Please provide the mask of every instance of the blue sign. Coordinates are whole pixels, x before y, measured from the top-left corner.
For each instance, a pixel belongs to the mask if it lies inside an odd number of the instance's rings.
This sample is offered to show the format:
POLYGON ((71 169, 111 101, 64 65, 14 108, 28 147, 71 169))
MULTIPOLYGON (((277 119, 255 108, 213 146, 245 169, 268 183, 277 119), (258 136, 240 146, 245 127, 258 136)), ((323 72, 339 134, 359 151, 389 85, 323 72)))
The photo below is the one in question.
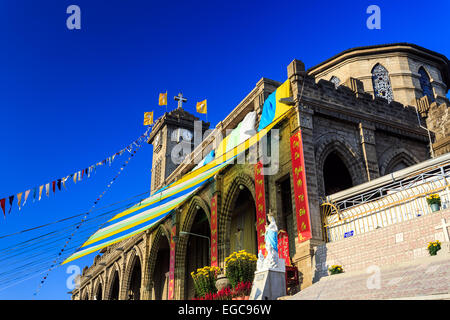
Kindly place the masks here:
POLYGON ((354 235, 354 231, 353 230, 349 232, 347 232, 344 234, 344 238, 346 238, 354 235))

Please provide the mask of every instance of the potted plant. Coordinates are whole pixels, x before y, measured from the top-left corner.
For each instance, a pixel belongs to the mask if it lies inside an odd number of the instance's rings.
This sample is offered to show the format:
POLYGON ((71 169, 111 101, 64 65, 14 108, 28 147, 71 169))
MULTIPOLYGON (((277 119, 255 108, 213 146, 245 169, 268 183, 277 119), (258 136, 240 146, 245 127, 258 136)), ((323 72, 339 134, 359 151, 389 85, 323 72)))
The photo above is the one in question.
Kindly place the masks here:
POLYGON ((437 194, 430 194, 426 199, 427 203, 430 205, 432 212, 438 211, 440 210, 441 202, 440 196, 437 194))
POLYGON ((244 250, 237 252, 233 252, 230 256, 225 259, 225 264, 226 276, 229 280, 232 288, 234 298, 243 297, 248 296, 250 292, 246 289, 249 287, 251 291, 251 286, 256 268, 257 256, 249 253, 244 250))
POLYGON ((344 272, 342 266, 340 265, 332 265, 329 269, 330 274, 332 275, 342 273, 344 272))
POLYGON ((215 267, 206 266, 197 270, 196 272, 190 272, 194 282, 194 287, 196 294, 196 296, 200 298, 204 297, 210 300, 213 294, 217 293, 216 282, 217 276, 220 272, 220 267, 215 267))
POLYGON ((429 243, 427 248, 428 250, 430 255, 433 256, 437 254, 437 250, 438 252, 441 248, 441 244, 439 240, 434 241, 430 242, 429 243))
POLYGON ((225 288, 229 288, 231 285, 229 280, 224 273, 220 273, 217 277, 216 283, 216 287, 219 292, 225 288))

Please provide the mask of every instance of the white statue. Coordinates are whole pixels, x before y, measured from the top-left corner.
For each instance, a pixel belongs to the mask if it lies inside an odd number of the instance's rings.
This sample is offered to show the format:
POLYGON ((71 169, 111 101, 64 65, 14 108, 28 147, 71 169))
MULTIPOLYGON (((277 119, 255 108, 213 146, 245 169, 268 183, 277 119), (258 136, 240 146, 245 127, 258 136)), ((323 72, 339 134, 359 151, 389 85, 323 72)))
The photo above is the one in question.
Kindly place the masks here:
POLYGON ((269 215, 270 224, 266 225, 265 240, 265 246, 267 253, 267 255, 264 260, 264 267, 268 268, 272 268, 274 269, 278 268, 278 229, 276 225, 274 217, 271 215, 269 215))
POLYGON ((263 269, 264 267, 264 255, 263 255, 261 250, 259 250, 257 264, 257 271, 259 271, 263 269))

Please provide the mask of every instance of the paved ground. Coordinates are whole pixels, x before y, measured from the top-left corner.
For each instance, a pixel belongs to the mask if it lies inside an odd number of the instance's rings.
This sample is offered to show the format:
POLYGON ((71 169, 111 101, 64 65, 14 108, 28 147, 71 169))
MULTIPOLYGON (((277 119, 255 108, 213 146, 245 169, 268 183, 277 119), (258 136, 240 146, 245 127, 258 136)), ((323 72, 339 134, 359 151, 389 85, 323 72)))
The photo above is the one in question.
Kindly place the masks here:
POLYGON ((358 272, 346 273, 325 277, 311 286, 287 299, 302 300, 336 300, 377 299, 432 299, 439 300, 441 299, 450 300, 450 255, 444 256, 438 256, 422 258, 406 264, 401 264, 379 269, 379 277, 377 278, 373 269, 369 274, 365 270, 358 272), (373 288, 369 290, 368 285, 373 288))

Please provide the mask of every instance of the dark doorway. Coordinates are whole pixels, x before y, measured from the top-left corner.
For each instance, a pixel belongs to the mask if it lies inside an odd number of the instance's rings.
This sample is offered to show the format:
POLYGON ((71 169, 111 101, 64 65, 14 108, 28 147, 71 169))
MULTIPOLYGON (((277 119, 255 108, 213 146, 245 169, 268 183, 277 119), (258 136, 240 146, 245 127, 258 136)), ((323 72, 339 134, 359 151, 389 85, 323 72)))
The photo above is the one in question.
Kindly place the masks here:
POLYGON ((153 289, 152 295, 154 300, 167 300, 168 298, 169 267, 170 261, 170 250, 169 243, 166 236, 162 235, 161 234, 159 242, 160 241, 157 255, 154 270, 152 281, 153 283, 153 289))
POLYGON ((209 221, 203 209, 198 208, 190 231, 192 234, 181 235, 187 237, 188 237, 186 255, 186 277, 187 279, 185 289, 185 299, 192 299, 195 295, 195 291, 191 272, 195 271, 199 268, 210 265, 210 239, 204 238, 199 236, 204 236, 210 238, 210 234, 211 234, 209 221))
POLYGON ((279 226, 278 227, 279 230, 284 230, 288 233, 289 241, 289 254, 291 258, 295 252, 295 229, 293 211, 290 175, 288 175, 281 179, 277 182, 278 198, 278 206, 277 210, 281 213, 277 222, 279 226))
POLYGON ((351 177, 349 172, 346 166, 336 151, 332 151, 327 157, 324 163, 323 172, 325 188, 325 194, 330 195, 349 188, 353 186, 351 177))
POLYGON ((239 194, 237 198, 231 215, 230 232, 229 236, 230 242, 230 253, 244 250, 250 253, 257 255, 257 244, 256 221, 256 212, 254 200, 252 195, 248 189, 241 185, 239 194))
POLYGON ((94 299, 97 300, 102 300, 102 285, 103 284, 99 283, 96 291, 94 299))
POLYGON ((131 300, 140 300, 141 279, 141 265, 140 260, 138 257, 135 261, 132 272, 130 282, 130 288, 128 294, 128 299, 131 300))
POLYGON ((110 300, 119 300, 119 275, 117 269, 114 273, 113 280, 111 287, 110 300))

